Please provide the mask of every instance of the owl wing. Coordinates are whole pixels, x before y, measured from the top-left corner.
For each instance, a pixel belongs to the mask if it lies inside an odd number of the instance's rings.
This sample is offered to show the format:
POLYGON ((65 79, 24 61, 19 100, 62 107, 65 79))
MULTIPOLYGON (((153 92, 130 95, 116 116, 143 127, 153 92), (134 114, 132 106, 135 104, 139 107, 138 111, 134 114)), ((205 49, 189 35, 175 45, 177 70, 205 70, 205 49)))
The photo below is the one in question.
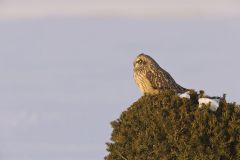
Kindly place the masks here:
POLYGON ((151 70, 146 73, 146 76, 148 80, 149 80, 151 84, 154 89, 161 89, 165 90, 169 89, 174 90, 178 90, 178 86, 179 88, 180 86, 179 87, 169 73, 162 69, 159 70, 155 71, 156 72, 151 71, 151 70))

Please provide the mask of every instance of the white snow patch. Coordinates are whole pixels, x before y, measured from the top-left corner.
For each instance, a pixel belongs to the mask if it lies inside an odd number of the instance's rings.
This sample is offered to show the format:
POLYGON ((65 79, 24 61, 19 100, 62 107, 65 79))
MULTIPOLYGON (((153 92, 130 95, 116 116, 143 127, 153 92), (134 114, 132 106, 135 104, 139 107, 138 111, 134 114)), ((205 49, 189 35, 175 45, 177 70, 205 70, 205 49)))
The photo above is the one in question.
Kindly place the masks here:
POLYGON ((218 109, 219 105, 220 99, 216 99, 204 98, 199 98, 198 100, 199 104, 199 108, 201 108, 203 104, 208 105, 210 102, 210 110, 215 111, 218 109))
POLYGON ((180 92, 178 95, 180 98, 185 98, 190 99, 190 92, 188 91, 186 92, 181 94, 180 92))

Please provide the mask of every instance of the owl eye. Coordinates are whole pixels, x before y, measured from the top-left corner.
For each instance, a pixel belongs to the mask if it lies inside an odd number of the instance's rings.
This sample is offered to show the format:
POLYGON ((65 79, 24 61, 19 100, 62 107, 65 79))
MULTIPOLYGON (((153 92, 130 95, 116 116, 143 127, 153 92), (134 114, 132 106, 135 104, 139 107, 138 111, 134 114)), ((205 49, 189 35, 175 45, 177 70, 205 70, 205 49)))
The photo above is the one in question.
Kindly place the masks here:
POLYGON ((143 62, 140 58, 137 62, 138 64, 142 64, 143 62))

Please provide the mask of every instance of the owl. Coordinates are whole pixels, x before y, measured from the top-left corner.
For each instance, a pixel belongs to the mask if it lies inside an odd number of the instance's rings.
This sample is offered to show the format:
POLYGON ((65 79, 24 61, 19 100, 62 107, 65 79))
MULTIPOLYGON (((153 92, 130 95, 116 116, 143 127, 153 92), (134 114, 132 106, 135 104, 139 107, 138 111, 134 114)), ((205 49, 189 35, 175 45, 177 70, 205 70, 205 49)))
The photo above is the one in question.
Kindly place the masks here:
POLYGON ((154 59, 147 55, 142 53, 143 54, 138 55, 134 61, 134 79, 137 85, 143 94, 153 95, 157 94, 162 91, 169 90, 171 90, 177 93, 182 93, 188 90, 182 87, 178 84, 175 81, 168 72, 161 68, 154 59))

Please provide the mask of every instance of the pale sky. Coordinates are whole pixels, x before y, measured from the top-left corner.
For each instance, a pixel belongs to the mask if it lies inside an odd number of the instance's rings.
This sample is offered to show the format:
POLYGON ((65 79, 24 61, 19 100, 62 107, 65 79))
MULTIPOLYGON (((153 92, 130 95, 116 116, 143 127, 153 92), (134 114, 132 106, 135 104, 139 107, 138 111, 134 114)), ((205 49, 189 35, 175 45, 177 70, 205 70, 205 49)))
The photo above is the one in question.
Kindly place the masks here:
POLYGON ((0 18, 4 19, 9 18, 38 18, 56 16, 98 16, 112 16, 135 17, 148 17, 171 16, 204 16, 217 17, 228 16, 232 17, 236 16, 240 16, 240 0, 173 0, 120 0, 116 1, 112 0, 0 0, 0 18))
POLYGON ((225 92, 230 102, 235 101, 240 104, 239 68, 240 50, 240 0, 234 0, 121 0, 117 1, 111 0, 0 0, 0 153, 0 160, 100 160, 107 154, 105 143, 110 141, 111 129, 110 122, 117 119, 120 115, 124 111, 142 95, 133 81, 132 64, 134 59, 139 53, 144 52, 154 58, 162 68, 166 69, 181 86, 197 90, 204 89, 209 96, 220 96, 225 92))
POLYGON ((44 19, 33 19, 14 21, 0 21, 0 70, 1 74, 0 83, 0 160, 101 160, 106 154, 106 142, 110 141, 111 129, 110 122, 118 118, 123 111, 139 98, 141 94, 133 80, 132 65, 134 58, 141 52, 151 55, 162 67, 168 71, 179 84, 185 87, 198 90, 203 88, 210 96, 220 96, 225 92, 229 101, 240 102, 239 92, 240 88, 239 82, 240 36, 240 21, 232 19, 218 20, 200 20, 195 18, 171 20, 162 19, 138 20, 128 19, 74 18, 49 18, 44 19))

